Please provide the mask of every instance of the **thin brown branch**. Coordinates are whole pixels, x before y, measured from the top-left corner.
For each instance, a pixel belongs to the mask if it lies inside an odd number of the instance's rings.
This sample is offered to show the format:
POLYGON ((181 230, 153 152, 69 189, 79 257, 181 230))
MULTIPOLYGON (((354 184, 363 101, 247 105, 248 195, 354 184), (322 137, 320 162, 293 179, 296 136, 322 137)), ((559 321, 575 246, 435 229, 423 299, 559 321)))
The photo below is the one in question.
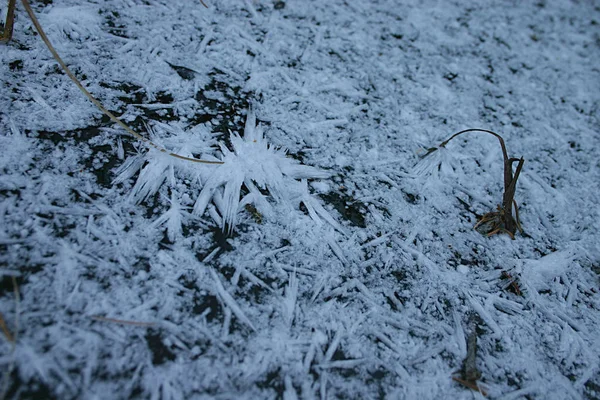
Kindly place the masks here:
POLYGON ((517 221, 513 216, 512 210, 516 188, 516 184, 524 163, 524 158, 510 158, 503 138, 498 134, 490 130, 475 128, 460 131, 454 134, 444 141, 437 147, 427 149, 426 156, 435 151, 441 147, 445 147, 449 142, 460 135, 470 132, 480 132, 492 135, 498 139, 502 150, 503 160, 503 173, 504 189, 502 203, 498 210, 485 214, 475 226, 476 230, 485 235, 490 236, 500 233, 506 233, 513 239, 517 230, 522 231, 517 215, 517 221), (512 167, 514 162, 519 162, 513 177, 513 172, 512 167))
POLYGON ((481 393, 483 396, 487 396, 487 392, 482 388, 481 388, 477 382, 475 382, 467 381, 458 377, 452 377, 452 380, 457 381, 455 382, 459 383, 468 388, 481 393))
POLYGON ((223 164, 223 162, 217 161, 212 161, 192 158, 173 153, 149 140, 133 130, 107 109, 85 88, 74 74, 70 70, 54 48, 39 22, 27 0, 21 0, 33 24, 51 53, 62 69, 67 75, 92 103, 101 110, 104 114, 130 134, 147 145, 171 156, 176 158, 197 163, 212 164, 223 164))
POLYGON ((4 29, 0 37, 0 43, 6 43, 12 39, 14 22, 14 13, 16 0, 9 0, 8 3, 7 13, 6 17, 6 21, 4 25, 4 29))
POLYGON ((135 326, 144 327, 150 327, 155 326, 155 323, 148 322, 144 322, 125 320, 118 319, 105 317, 101 316, 91 316, 90 318, 97 321, 115 323, 119 324, 135 326))
POLYGON ((474 128, 470 129, 466 129, 456 133, 446 140, 441 143, 439 147, 444 147, 452 140, 456 137, 465 133, 472 132, 478 132, 487 133, 492 135, 496 137, 499 141, 502 149, 504 161, 508 159, 508 155, 504 141, 502 137, 498 134, 492 131, 484 129, 474 128))
POLYGON ((15 316, 14 327, 15 331, 14 334, 11 333, 1 312, 0 314, 0 329, 9 342, 15 344, 17 338, 19 326, 19 311, 20 295, 16 279, 13 275, 12 278, 13 290, 15 298, 15 316))
POLYGON ((476 381, 481 377, 481 373, 476 365, 477 353, 477 325, 474 321, 472 324, 471 331, 467 339, 467 354, 465 359, 464 359, 462 372, 464 380, 471 381, 476 381))
POLYGON ((4 319, 2 313, 0 313, 0 329, 6 338, 9 342, 14 343, 14 338, 12 334, 8 328, 4 319))
POLYGON ((460 372, 460 377, 456 376, 451 377, 453 380, 471 389, 479 392, 485 396, 487 395, 486 391, 481 388, 477 382, 481 377, 481 373, 477 367, 476 363, 477 359, 477 352, 478 348, 477 341, 478 332, 477 331, 479 323, 478 322, 479 318, 477 316, 471 315, 469 323, 471 332, 467 338, 467 354, 463 362, 460 372))

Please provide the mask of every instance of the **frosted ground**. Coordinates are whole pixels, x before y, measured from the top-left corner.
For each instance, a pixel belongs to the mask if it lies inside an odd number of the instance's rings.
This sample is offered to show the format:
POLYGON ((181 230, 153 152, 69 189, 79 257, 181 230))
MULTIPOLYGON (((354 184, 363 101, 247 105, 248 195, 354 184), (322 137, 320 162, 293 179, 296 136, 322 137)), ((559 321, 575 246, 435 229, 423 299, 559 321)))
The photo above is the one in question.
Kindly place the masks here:
POLYGON ((197 1, 120 0, 96 1, 53 0, 33 3, 40 20, 61 55, 93 94, 137 131, 177 154, 225 162, 212 166, 179 160, 145 146, 104 117, 59 70, 19 2, 13 42, 0 48, 0 309, 7 328, 0 334, 1 389, 6 398, 299 399, 470 399, 484 396, 451 379, 460 376, 469 338, 477 338, 476 370, 480 372, 479 386, 492 399, 600 399, 599 195, 600 191, 600 3, 592 1, 320 1, 206 0, 207 8, 197 1), (502 154, 496 138, 479 133, 466 134, 423 159, 424 150, 464 128, 488 128, 504 136, 511 157, 525 157, 515 196, 524 233, 486 237, 472 229, 479 216, 495 209, 502 199, 502 154))

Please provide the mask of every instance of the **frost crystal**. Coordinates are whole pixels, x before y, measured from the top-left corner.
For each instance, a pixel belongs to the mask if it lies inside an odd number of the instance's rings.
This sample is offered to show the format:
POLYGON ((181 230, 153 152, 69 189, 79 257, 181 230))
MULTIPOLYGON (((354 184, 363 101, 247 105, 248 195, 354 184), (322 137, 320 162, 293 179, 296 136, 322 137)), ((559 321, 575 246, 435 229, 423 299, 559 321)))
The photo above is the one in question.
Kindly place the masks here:
POLYGON ((300 165, 297 161, 286 156, 286 149, 273 147, 265 140, 262 126, 256 124, 256 118, 253 111, 249 109, 243 137, 233 132, 230 137, 233 151, 228 150, 224 145, 220 145, 222 165, 217 166, 211 173, 206 181, 193 209, 193 214, 200 216, 204 213, 209 202, 213 201, 222 216, 222 229, 232 230, 236 223, 236 217, 240 207, 240 197, 242 185, 246 186, 250 193, 241 201, 245 204, 253 204, 264 214, 269 214, 268 204, 262 193, 257 188, 268 191, 275 201, 279 202, 292 199, 301 185, 300 179, 329 177, 328 173, 309 166, 300 165))
MULTIPOLYGON (((157 193, 165 182, 173 189, 177 184, 177 176, 182 176, 191 181, 194 189, 201 189, 195 202, 192 214, 199 217, 203 215, 212 201, 221 217, 213 215, 214 220, 230 233, 236 225, 238 211, 247 204, 253 204, 261 214, 269 217, 272 213, 266 192, 278 203, 304 203, 311 211, 315 208, 321 217, 328 213, 308 193, 305 179, 310 178, 325 178, 331 176, 328 172, 309 166, 301 165, 298 161, 286 156, 286 150, 269 144, 264 137, 263 127, 257 123, 253 110, 249 110, 243 136, 230 132, 231 150, 219 142, 219 153, 216 158, 204 155, 203 158, 219 160, 224 163, 216 166, 198 165, 179 160, 157 150, 152 149, 143 156, 138 155, 128 159, 118 171, 114 183, 122 183, 140 171, 138 178, 131 191, 130 198, 135 203, 140 203, 157 193), (242 198, 242 187, 249 192, 242 198)), ((167 140, 163 140, 169 148, 176 149, 178 154, 190 156, 209 150, 201 134, 193 134, 161 124, 154 126, 173 135, 167 140)), ((180 222, 177 201, 171 194, 171 210, 154 222, 153 227, 163 226, 168 221, 169 238, 178 236, 180 222)), ((328 214, 324 219, 340 229, 328 214)))

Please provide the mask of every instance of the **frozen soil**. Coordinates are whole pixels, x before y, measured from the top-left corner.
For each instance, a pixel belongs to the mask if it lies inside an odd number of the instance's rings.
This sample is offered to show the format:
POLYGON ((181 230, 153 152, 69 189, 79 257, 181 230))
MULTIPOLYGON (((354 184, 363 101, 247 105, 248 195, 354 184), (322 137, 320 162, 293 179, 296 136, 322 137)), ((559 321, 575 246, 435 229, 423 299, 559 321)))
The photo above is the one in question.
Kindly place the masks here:
POLYGON ((470 399, 484 396, 454 380, 473 359, 480 390, 493 399, 600 399, 600 207, 600 4, 593 1, 320 1, 206 0, 207 9, 199 1, 139 0, 49 0, 32 5, 57 50, 88 89, 135 130, 177 154, 225 162, 221 166, 186 162, 147 148, 101 114, 63 74, 18 3, 13 41, 0 47, 0 310, 4 326, 0 335, 1 396, 10 399, 141 398, 164 399, 380 399, 470 399), (485 237, 473 229, 479 216, 496 209, 502 198, 502 154, 496 138, 471 132, 424 158, 424 152, 461 129, 488 128, 503 136, 511 156, 526 159, 515 193, 523 233, 485 237), (463 365, 469 352, 477 337, 476 357, 463 365))

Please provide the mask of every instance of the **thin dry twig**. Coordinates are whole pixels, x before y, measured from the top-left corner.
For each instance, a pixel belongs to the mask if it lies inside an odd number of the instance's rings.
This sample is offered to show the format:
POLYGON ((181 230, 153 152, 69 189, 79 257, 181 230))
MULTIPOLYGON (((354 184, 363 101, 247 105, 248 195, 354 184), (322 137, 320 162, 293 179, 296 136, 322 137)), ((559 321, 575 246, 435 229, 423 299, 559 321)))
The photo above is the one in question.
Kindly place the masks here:
POLYGON ((115 323, 119 324, 135 326, 144 327, 151 327, 155 326, 155 323, 148 322, 144 322, 125 320, 118 319, 105 317, 101 316, 91 316, 90 318, 97 321, 115 323))
POLYGON ((517 278, 515 278, 509 273, 505 271, 503 271, 502 270, 500 279, 508 281, 508 284, 504 286, 504 289, 510 291, 518 296, 522 296, 522 292, 517 278))
POLYGON ((13 290, 15 298, 15 317, 14 326, 15 332, 13 335, 10 331, 1 312, 0 314, 0 329, 8 341, 14 345, 17 340, 19 325, 19 310, 20 296, 17 282, 15 277, 13 275, 12 278, 13 290))
POLYGON ((0 313, 0 328, 2 331, 4 335, 9 342, 14 343, 14 338, 12 334, 8 328, 3 317, 2 313, 0 313))
POLYGON ((483 396, 487 396, 487 391, 481 387, 480 387, 478 383, 476 382, 467 381, 455 376, 451 377, 453 378, 451 379, 458 383, 459 383, 464 386, 475 391, 480 392, 483 396))
POLYGON ((477 355, 477 339, 478 317, 472 315, 470 319, 470 327, 471 331, 467 339, 467 354, 463 362, 460 372, 460 376, 453 376, 452 379, 457 382, 473 390, 480 392, 483 396, 487 396, 486 392, 477 382, 481 377, 481 372, 477 367, 476 363, 477 355))
POLYGON ((463 367, 462 374, 464 379, 468 381, 476 381, 481 377, 481 373, 478 369, 476 365, 477 349, 477 327, 475 323, 473 323, 471 328, 472 330, 468 337, 467 342, 467 355, 463 363, 463 367))
POLYGON ((0 43, 5 43, 11 40, 13 32, 14 20, 14 13, 16 0, 9 0, 8 3, 7 13, 6 17, 6 21, 4 25, 4 29, 0 37, 0 43))
MULTIPOLYGON (((177 154, 170 151, 139 134, 132 129, 107 109, 88 91, 71 71, 59 55, 50 41, 34 13, 28 1, 29 0, 21 0, 35 28, 51 53, 62 69, 67 75, 92 103, 114 122, 130 134, 148 146, 174 157, 183 160, 197 163, 210 164, 223 164, 223 162, 198 159, 177 154)), ((14 10, 14 0, 10 0, 12 2, 14 10)))

